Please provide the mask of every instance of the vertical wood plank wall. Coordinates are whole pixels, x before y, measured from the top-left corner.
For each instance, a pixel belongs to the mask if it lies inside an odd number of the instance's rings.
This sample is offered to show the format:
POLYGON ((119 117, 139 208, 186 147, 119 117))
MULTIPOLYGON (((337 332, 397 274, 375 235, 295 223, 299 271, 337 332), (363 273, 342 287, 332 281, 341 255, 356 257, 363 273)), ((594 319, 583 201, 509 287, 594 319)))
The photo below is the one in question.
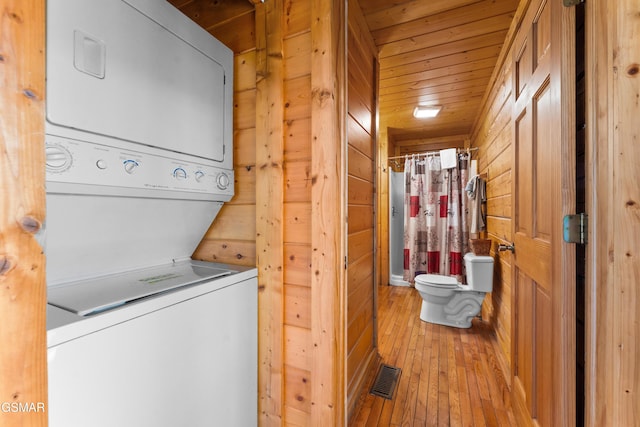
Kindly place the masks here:
POLYGON ((284 40, 285 74, 284 79, 284 105, 285 109, 284 144, 285 195, 284 200, 285 239, 284 300, 284 325, 285 387, 283 420, 285 425, 303 425, 311 420, 312 384, 312 293, 311 272, 312 260, 311 207, 312 193, 311 94, 311 8, 310 2, 293 1, 285 3, 290 13, 285 17, 284 40))
POLYGON ((347 249, 348 253, 347 268, 347 396, 349 413, 357 401, 368 374, 376 360, 377 351, 375 315, 376 311, 374 267, 375 177, 374 173, 376 149, 375 145, 376 107, 376 61, 377 51, 357 1, 349 1, 348 33, 348 112, 347 116, 348 162, 348 212, 347 249))
POLYGON ((284 374, 283 425, 304 425, 310 422, 312 407, 312 302, 312 235, 311 231, 312 193, 311 82, 311 4, 307 1, 286 1, 285 5, 284 40, 284 61, 285 65, 284 84, 284 166, 285 178, 284 207, 284 253, 284 374))
POLYGON ((638 403, 640 399, 640 364, 637 359, 640 348, 640 261, 640 217, 639 213, 640 147, 640 108, 638 101, 640 94, 640 2, 636 0, 622 0, 618 1, 596 0, 585 4, 587 37, 586 59, 587 95, 587 177, 587 209, 590 219, 589 243, 587 247, 587 273, 586 400, 586 426, 637 426, 640 422, 638 403), (595 225, 590 221, 597 218, 595 225))
POLYGON ((343 425, 345 421, 345 341, 346 281, 344 263, 346 252, 346 182, 345 171, 347 71, 346 56, 346 11, 347 0, 311 0, 311 113, 312 159, 311 163, 312 179, 311 239, 312 245, 312 334, 311 425, 343 425))
POLYGON ((0 139, 0 402, 3 406, 0 412, 0 425, 23 426, 47 426, 46 311, 45 260, 42 249, 34 236, 40 229, 45 220, 44 155, 45 40, 44 36, 45 2, 41 0, 3 0, 0 19, 0 139), (6 404, 28 404, 43 409, 36 411, 6 411, 6 404))
POLYGON ((262 391, 259 398, 259 422, 263 425, 280 425, 282 420, 283 366, 283 266, 284 247, 283 242, 284 227, 282 219, 283 215, 284 181, 283 153, 284 85, 282 2, 274 1, 256 7, 256 134, 256 201, 256 234, 257 266, 259 270, 259 306, 258 321, 259 325, 258 368, 258 389, 262 391))

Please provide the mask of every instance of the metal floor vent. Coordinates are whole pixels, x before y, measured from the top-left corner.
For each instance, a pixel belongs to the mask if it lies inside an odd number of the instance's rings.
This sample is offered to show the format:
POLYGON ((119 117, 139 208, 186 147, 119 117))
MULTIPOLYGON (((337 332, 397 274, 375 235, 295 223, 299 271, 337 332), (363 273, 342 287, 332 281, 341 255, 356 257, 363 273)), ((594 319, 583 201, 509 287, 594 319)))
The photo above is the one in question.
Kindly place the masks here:
POLYGON ((401 373, 401 368, 390 366, 391 365, 382 364, 375 379, 374 383, 370 391, 371 394, 376 395, 391 400, 396 386, 401 373))

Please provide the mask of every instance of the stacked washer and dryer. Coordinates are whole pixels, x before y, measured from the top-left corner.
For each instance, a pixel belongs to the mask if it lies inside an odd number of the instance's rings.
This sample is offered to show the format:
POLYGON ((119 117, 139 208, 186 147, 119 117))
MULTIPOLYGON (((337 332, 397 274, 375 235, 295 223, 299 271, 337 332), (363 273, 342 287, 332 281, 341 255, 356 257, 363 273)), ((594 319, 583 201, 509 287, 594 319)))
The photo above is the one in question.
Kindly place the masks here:
POLYGON ((233 197, 233 53, 164 0, 47 0, 47 100, 46 153, 47 217, 43 239, 47 257, 48 317, 49 422, 51 426, 249 426, 257 424, 257 269, 196 261, 190 257, 225 201, 233 197))

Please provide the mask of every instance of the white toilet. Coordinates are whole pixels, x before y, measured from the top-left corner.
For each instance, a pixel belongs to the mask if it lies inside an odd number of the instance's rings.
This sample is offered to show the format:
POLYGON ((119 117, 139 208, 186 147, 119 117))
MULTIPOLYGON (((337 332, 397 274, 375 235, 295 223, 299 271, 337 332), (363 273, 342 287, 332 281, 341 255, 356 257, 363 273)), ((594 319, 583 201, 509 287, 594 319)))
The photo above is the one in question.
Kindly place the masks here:
POLYGON ((493 281, 493 258, 489 256, 474 255, 473 253, 467 253, 464 257, 468 285, 460 284, 454 277, 432 274, 423 274, 415 277, 415 287, 423 299, 420 317, 422 321, 461 328, 471 328, 471 321, 480 311, 485 294, 492 291, 493 281))

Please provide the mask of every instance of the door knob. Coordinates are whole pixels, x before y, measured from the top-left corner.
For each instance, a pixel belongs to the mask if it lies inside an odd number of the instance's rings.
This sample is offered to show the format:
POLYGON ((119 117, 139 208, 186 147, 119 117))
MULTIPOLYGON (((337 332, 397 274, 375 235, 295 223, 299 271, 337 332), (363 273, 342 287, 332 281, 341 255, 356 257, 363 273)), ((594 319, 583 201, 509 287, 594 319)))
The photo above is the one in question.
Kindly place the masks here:
POLYGON ((515 245, 516 244, 512 243, 508 245, 500 244, 498 246, 498 251, 506 251, 508 250, 512 252, 513 253, 515 253, 515 245))

